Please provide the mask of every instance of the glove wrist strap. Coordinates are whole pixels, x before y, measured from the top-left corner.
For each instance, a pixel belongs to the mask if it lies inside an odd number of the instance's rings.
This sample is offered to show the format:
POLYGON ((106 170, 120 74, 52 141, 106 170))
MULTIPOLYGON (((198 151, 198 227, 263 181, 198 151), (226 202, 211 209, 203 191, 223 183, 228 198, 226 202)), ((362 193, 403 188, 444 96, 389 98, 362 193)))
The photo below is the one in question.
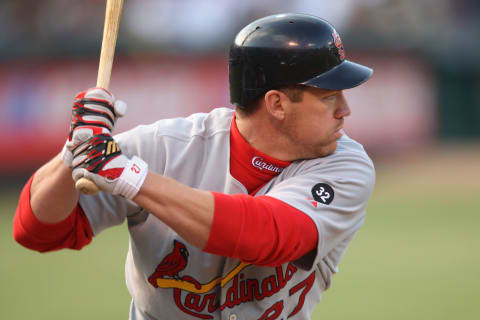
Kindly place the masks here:
POLYGON ((148 172, 148 164, 138 157, 134 156, 133 158, 128 161, 114 188, 112 194, 117 194, 121 195, 130 200, 134 198, 140 189, 143 184, 148 172))

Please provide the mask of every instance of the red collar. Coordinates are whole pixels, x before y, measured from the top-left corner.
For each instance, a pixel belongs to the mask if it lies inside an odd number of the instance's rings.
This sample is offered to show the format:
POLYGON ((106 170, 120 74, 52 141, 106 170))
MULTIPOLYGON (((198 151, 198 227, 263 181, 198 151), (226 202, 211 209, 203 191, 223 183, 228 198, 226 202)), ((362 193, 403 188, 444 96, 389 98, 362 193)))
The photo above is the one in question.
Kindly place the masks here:
POLYGON ((230 172, 232 176, 244 185, 250 194, 253 194, 272 178, 278 175, 284 168, 288 166, 291 162, 279 160, 269 156, 254 148, 248 144, 239 131, 237 127, 234 114, 230 130, 230 172))

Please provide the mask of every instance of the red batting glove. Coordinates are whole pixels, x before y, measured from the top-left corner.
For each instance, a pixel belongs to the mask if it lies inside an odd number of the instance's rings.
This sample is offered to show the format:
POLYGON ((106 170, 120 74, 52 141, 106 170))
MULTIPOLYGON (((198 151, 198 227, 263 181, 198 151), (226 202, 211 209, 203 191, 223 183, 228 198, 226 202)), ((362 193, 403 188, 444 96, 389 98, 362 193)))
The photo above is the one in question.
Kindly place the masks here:
POLYGON ((93 181, 101 190, 108 192, 114 195, 120 195, 128 199, 133 199, 138 192, 145 179, 148 172, 148 164, 138 157, 134 157, 130 159, 123 155, 119 147, 112 137, 108 134, 100 134, 92 137, 87 141, 75 148, 73 152, 73 169, 72 176, 75 182, 83 177, 93 181))
POLYGON ((115 100, 114 96, 107 90, 100 88, 91 88, 76 95, 72 109, 72 117, 68 139, 62 151, 62 159, 64 163, 71 167, 73 157, 72 152, 77 146, 86 141, 93 136, 99 134, 111 134, 118 118, 124 116, 127 108, 125 103, 119 100, 115 100))

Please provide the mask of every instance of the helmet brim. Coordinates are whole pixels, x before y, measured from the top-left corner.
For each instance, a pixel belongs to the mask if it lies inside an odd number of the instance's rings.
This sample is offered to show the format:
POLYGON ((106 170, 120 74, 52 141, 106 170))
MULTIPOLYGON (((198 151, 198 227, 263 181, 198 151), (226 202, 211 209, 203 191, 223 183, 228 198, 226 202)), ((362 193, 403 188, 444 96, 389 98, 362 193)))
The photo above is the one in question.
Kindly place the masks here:
POLYGON ((320 75, 301 83, 302 84, 319 88, 331 90, 340 90, 353 88, 363 83, 369 79, 373 73, 372 69, 348 60, 344 60, 343 62, 326 72, 320 75))

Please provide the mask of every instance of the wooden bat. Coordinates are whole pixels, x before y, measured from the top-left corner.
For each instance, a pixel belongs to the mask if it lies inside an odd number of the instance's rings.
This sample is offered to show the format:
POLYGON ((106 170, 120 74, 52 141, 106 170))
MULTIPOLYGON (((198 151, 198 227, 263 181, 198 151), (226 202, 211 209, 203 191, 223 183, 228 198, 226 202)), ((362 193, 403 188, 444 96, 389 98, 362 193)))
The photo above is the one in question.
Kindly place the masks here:
MULTIPOLYGON (((107 0, 103 35, 97 80, 97 86, 108 90, 109 86, 114 55, 120 21, 124 0, 107 0)), ((85 178, 80 178, 75 185, 76 189, 85 194, 93 195, 98 193, 100 190, 94 182, 85 178)))

